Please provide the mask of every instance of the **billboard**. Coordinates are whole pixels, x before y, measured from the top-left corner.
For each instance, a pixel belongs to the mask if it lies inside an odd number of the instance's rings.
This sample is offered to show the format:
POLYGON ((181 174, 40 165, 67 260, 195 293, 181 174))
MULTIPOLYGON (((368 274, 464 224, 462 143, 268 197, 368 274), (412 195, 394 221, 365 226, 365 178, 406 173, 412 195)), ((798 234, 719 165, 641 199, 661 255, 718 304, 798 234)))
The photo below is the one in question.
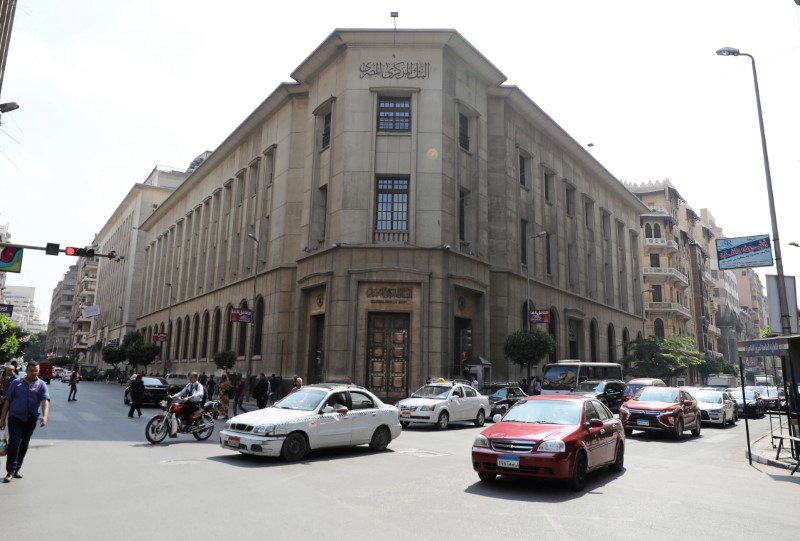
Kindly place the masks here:
POLYGON ((11 246, 0 245, 0 272, 9 272, 20 273, 22 264, 23 252, 22 248, 11 246))
POLYGON ((718 267, 721 271, 739 268, 746 268, 772 266, 773 260, 769 235, 756 235, 756 236, 721 239, 716 240, 718 267))

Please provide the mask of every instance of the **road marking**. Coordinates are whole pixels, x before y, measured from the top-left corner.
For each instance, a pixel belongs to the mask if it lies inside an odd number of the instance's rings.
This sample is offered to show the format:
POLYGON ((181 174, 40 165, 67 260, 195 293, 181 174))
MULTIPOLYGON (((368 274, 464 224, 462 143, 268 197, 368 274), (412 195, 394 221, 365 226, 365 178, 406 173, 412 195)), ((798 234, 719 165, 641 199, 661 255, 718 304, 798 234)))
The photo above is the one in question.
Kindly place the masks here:
POLYGON ((439 456, 448 456, 448 453, 442 453, 434 451, 422 449, 405 449, 401 450, 397 450, 398 453, 424 457, 439 456))

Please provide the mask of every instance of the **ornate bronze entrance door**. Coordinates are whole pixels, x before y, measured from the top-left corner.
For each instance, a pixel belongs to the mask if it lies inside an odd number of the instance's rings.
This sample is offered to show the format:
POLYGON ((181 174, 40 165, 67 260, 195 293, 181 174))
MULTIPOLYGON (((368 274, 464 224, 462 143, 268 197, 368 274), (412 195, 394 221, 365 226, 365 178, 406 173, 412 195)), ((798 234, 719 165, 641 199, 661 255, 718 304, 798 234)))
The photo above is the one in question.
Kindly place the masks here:
POLYGON ((408 396, 409 353, 410 349, 409 336, 409 329, 410 319, 408 314, 373 313, 368 315, 367 374, 367 385, 369 389, 380 397, 401 398, 408 396))

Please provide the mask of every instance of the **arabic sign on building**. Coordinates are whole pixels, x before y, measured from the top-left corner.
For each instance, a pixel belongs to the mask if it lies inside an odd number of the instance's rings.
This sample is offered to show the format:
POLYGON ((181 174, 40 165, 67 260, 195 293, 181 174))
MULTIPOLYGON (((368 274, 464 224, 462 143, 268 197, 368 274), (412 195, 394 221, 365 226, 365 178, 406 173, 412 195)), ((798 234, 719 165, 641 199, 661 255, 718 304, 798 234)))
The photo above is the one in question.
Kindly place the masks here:
POLYGON ((231 308, 230 321, 235 322, 247 323, 251 322, 252 316, 252 310, 240 308, 231 308))
POLYGON ((773 265, 771 246, 769 235, 758 235, 756 236, 731 238, 727 239, 717 239, 716 244, 718 264, 720 270, 769 266, 773 265))
POLYGON ((377 61, 373 62, 363 62, 360 66, 360 78, 403 79, 401 78, 414 79, 423 79, 430 76, 430 64, 426 62, 406 62, 400 61, 384 62, 377 61))
POLYGON ((788 339, 784 338, 773 338, 771 339, 761 339, 738 342, 738 350, 741 356, 749 357, 772 356, 786 355, 788 352, 788 339))
POLYGON ((89 318, 97 316, 101 314, 101 309, 99 305, 93 305, 89 306, 81 307, 82 318, 89 318))

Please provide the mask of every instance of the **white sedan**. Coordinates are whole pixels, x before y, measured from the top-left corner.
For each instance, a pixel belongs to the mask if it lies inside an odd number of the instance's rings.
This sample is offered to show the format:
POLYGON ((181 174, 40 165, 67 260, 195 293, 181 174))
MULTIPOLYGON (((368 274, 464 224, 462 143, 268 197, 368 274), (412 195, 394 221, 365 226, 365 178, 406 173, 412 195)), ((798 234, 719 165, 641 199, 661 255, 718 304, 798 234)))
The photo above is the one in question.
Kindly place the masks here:
POLYGON ((400 412, 400 421, 403 428, 411 422, 435 424, 439 429, 445 429, 450 422, 469 421, 480 427, 484 425, 486 416, 491 412, 491 408, 488 397, 482 395, 469 385, 450 381, 439 381, 427 384, 416 391, 409 397, 398 402, 397 406, 400 412))
POLYGON ((316 384, 302 387, 268 408, 256 410, 234 417, 227 421, 220 435, 220 447, 242 453, 263 456, 280 457, 289 462, 301 460, 311 450, 328 447, 350 446, 368 444, 374 451, 383 451, 402 431, 398 418, 398 409, 394 406, 385 404, 373 394, 362 387, 338 384, 316 384))
POLYGON ((724 426, 727 424, 734 424, 738 417, 738 413, 735 400, 726 392, 711 390, 692 390, 691 395, 698 401, 698 405, 701 411, 701 418, 703 422, 718 424, 724 426))

